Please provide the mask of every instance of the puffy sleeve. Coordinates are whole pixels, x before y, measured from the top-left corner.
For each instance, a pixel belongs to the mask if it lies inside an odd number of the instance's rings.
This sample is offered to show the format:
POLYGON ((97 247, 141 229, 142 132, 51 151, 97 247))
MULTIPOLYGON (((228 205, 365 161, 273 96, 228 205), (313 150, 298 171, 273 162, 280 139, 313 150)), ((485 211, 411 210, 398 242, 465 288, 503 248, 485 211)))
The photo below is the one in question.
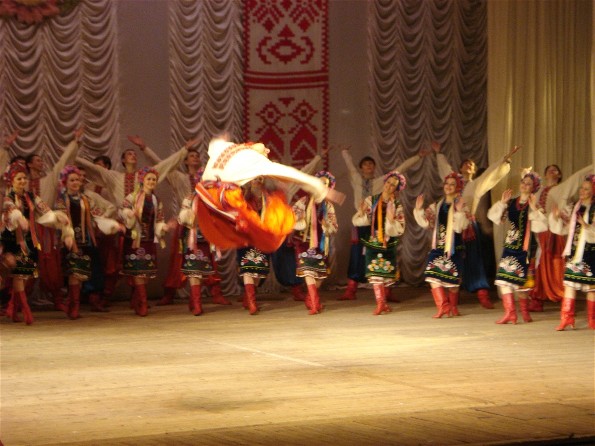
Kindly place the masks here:
MULTIPOLYGON (((391 213, 387 210, 387 214, 385 218, 385 232, 387 236, 394 237, 398 237, 404 234, 405 228, 405 218, 403 208, 401 204, 398 204, 394 210, 392 218, 389 214, 391 213)), ((394 202, 391 201, 388 205, 394 207, 394 202)))
POLYGON ((306 201, 309 197, 301 197, 293 206, 293 210, 295 218, 294 230, 298 231, 302 231, 306 229, 306 221, 305 217, 306 205, 306 201))
POLYGON ((168 174, 179 166, 180 163, 184 160, 188 153, 187 147, 182 147, 182 148, 168 157, 164 159, 155 165, 154 168, 159 174, 158 182, 160 183, 166 179, 168 174))
POLYGON ((414 208, 413 213, 417 224, 421 227, 425 229, 429 228, 433 228, 436 212, 436 207, 437 209, 436 203, 432 203, 428 208, 424 209, 420 209, 414 208))
POLYGON ((335 211, 335 208, 333 204, 327 201, 326 203, 327 209, 326 216, 322 223, 323 231, 325 234, 330 235, 336 234, 338 231, 338 224, 335 211))
POLYGON ((452 172, 454 171, 447 159, 445 155, 439 152, 436 156, 438 171, 441 180, 442 180, 448 175, 452 172))
POLYGON ((534 210, 530 209, 529 212, 529 219, 531 223, 531 231, 536 233, 545 232, 548 228, 548 220, 546 216, 542 211, 538 210, 534 210))
POLYGON ((364 203, 364 208, 357 211, 352 218, 352 224, 355 226, 367 226, 371 225, 372 196, 370 196, 365 198, 364 203))
POLYGON ((125 198, 119 211, 119 216, 123 222, 126 228, 131 229, 134 227, 136 220, 135 214, 133 208, 134 199, 134 195, 130 194, 125 198))
POLYGON ((473 181, 469 183, 465 189, 464 194, 466 202, 471 204, 470 212, 474 216, 480 200, 485 194, 496 186, 510 171, 510 164, 505 157, 491 165, 477 178, 473 181))
POLYGON ((186 197, 182 202, 180 211, 178 215, 178 221, 180 224, 190 228, 194 225, 195 216, 192 207, 192 202, 194 198, 193 194, 186 197))
POLYGON ((499 225, 503 222, 504 214, 508 203, 504 203, 499 199, 488 211, 488 217, 494 224, 499 225))

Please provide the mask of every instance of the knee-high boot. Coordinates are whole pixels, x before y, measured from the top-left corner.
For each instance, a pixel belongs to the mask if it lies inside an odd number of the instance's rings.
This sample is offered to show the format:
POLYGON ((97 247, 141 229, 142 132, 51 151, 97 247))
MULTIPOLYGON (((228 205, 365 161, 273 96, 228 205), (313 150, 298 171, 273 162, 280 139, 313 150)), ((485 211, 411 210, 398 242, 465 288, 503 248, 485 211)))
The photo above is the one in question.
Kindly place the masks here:
POLYGON ((136 314, 143 317, 148 314, 148 304, 147 299, 146 284, 136 284, 135 286, 134 309, 136 314))
POLYGON ((339 297, 338 301, 339 300, 355 300, 356 298, 356 294, 358 286, 358 282, 354 280, 350 279, 349 278, 347 287, 343 295, 339 297))
POLYGON ((504 316, 495 323, 500 324, 506 324, 511 321, 513 324, 517 324, 517 316, 515 303, 514 299, 514 295, 511 293, 507 293, 502 295, 502 299, 503 305, 505 312, 504 316))
POLYGON ((591 300, 587 300, 587 313, 588 327, 591 329, 595 329, 595 301, 591 300))
POLYGON ((156 305, 159 306, 172 305, 174 302, 174 300, 177 289, 173 287, 164 287, 164 293, 162 297, 157 303, 156 305))
POLYGON ((564 297, 562 301, 561 308, 561 322, 556 328, 557 331, 563 331, 568 325, 574 330, 575 320, 575 299, 564 297))
POLYGON ((203 311, 201 301, 201 284, 190 285, 189 309, 191 313, 195 316, 201 315, 203 311))
POLYGON ((80 318, 80 293, 81 287, 77 284, 69 284, 68 289, 67 312, 69 318, 74 320, 80 318))
POLYGON ((215 282, 214 284, 210 286, 210 291, 212 298, 212 303, 222 305, 232 305, 231 301, 230 301, 224 297, 221 287, 219 282, 215 282))
POLYGON ((434 318, 440 318, 444 315, 450 318, 450 308, 449 301, 446 295, 446 291, 445 291, 444 287, 437 287, 435 288, 431 288, 431 292, 436 306, 438 311, 435 315, 431 316, 434 318))
POLYGON ((52 296, 54 305, 54 309, 57 311, 61 311, 66 312, 68 307, 64 304, 62 291, 59 289, 57 289, 50 292, 52 296))
POLYGON ((386 304, 386 296, 385 289, 383 284, 374 284, 373 286, 374 294, 376 302, 376 308, 373 313, 373 315, 379 315, 385 312, 390 312, 393 310, 386 304))
POLYGON ((450 310, 450 315, 455 316, 460 316, 460 314, 458 310, 458 304, 460 292, 459 290, 455 291, 454 292, 451 288, 448 293, 448 297, 450 310))
POLYGON ((254 284, 244 284, 246 300, 246 306, 249 311, 251 315, 257 314, 259 310, 256 304, 256 292, 254 284))
POLYGON ((529 299, 527 298, 520 298, 519 300, 519 304, 522 317, 524 321, 528 323, 533 321, 529 311, 529 299))
POLYGON ((310 315, 318 314, 322 309, 322 305, 321 307, 320 300, 318 290, 315 284, 307 284, 308 292, 309 305, 310 306, 306 305, 309 310, 310 315))
POLYGON ((18 315, 19 309, 19 299, 16 293, 18 293, 11 288, 10 295, 10 299, 7 306, 6 311, 6 316, 10 318, 14 322, 21 322, 21 321, 18 315))
POLYGON ((34 321, 34 319, 32 313, 28 304, 27 297, 26 293, 23 291, 19 291, 21 292, 17 292, 18 296, 18 299, 20 303, 21 309, 22 312, 24 317, 24 321, 27 325, 31 325, 34 321))
POLYGON ((487 289, 479 289, 477 292, 477 297, 482 307, 488 309, 494 309, 494 305, 492 303, 489 298, 489 294, 487 289))

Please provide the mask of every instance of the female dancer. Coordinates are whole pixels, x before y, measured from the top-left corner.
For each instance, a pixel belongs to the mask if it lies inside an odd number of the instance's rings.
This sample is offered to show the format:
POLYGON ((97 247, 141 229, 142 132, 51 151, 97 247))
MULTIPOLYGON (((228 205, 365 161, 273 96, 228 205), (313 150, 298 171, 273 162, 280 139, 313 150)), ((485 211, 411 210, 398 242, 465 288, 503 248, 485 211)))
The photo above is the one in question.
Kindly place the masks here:
MULTIPOLYGON (((329 267, 330 237, 337 233, 338 227, 334 206, 327 199, 317 204, 312 196, 304 196, 296 202, 293 207, 296 218, 295 229, 300 232, 293 237, 296 251, 296 275, 305 279, 307 285, 309 300, 305 301, 311 315, 318 313, 322 310, 318 290, 323 280, 328 277, 329 267)), ((334 189, 336 182, 335 178, 329 171, 319 171, 315 176, 322 179, 329 188, 334 189)))
MULTIPOLYGON (((196 210, 199 198, 195 191, 183 200, 178 218, 178 222, 183 228, 180 239, 182 243, 182 262, 180 270, 188 279, 190 286, 189 310, 193 315, 198 316, 203 312, 201 301, 201 282, 216 273, 216 268, 209 243, 204 237, 200 231, 196 217, 196 210)), ((202 169, 196 172, 193 182, 196 183, 200 181, 202 174, 202 169)))
POLYGON ((547 220, 544 214, 537 208, 537 200, 534 194, 538 192, 540 187, 540 178, 538 174, 526 169, 521 176, 520 189, 520 195, 512 200, 512 190, 508 189, 502 195, 502 199, 493 205, 488 212, 488 218, 498 225, 506 219, 511 223, 505 239, 503 252, 496 275, 496 281, 505 312, 504 316, 495 323, 500 324, 505 324, 509 322, 516 324, 517 316, 514 298, 516 293, 519 299, 522 316, 525 322, 532 322, 529 310, 529 292, 532 288, 534 283, 534 272, 528 267, 536 253, 537 243, 532 233, 539 233, 547 230, 547 220))
POLYGON ((433 317, 440 318, 444 315, 448 317, 460 315, 457 307, 459 298, 459 288, 462 281, 464 245, 461 234, 469 223, 464 200, 460 195, 464 185, 463 178, 460 174, 453 172, 445 177, 443 187, 444 197, 436 203, 431 205, 424 211, 423 207, 424 201, 423 194, 417 197, 414 212, 415 221, 422 227, 433 229, 432 245, 425 272, 425 281, 429 283, 434 301, 438 311, 433 317), (447 298, 445 288, 449 288, 447 298))
POLYGON ((399 238, 405 231, 405 220, 402 206, 396 195, 406 187, 406 181, 404 176, 398 172, 393 171, 385 175, 382 193, 366 197, 357 213, 352 217, 352 224, 357 227, 370 226, 370 236, 360 241, 365 247, 365 259, 366 265, 365 276, 369 283, 373 285, 374 293, 377 306, 373 314, 378 315, 392 310, 386 303, 387 292, 386 288, 391 286, 396 280, 397 268, 397 254, 396 249, 399 238))
POLYGON ((63 270, 68 279, 67 315, 71 319, 76 319, 80 317, 80 303, 81 283, 87 281, 91 275, 92 262, 100 262, 94 230, 95 226, 105 234, 113 234, 119 231, 124 231, 124 227, 115 220, 101 217, 102 211, 95 203, 91 196, 82 192, 82 175, 78 168, 72 165, 68 165, 60 172, 60 187, 61 191, 56 202, 55 210, 63 212, 68 216, 72 226, 63 231, 63 236, 73 237, 74 241, 72 248, 69 252, 63 252, 63 270))
POLYGON ((595 277, 593 273, 595 269, 595 227, 593 223, 595 218, 595 175, 591 174, 586 177, 579 190, 579 199, 572 209, 560 211, 555 204, 549 218, 551 231, 559 235, 568 234, 567 241, 564 251, 566 262, 564 274, 564 296, 561 309, 561 321, 555 330, 562 331, 568 326, 574 329, 575 319, 575 306, 576 292, 581 291, 585 293, 587 298, 587 313, 588 325, 590 329, 595 329, 595 277))
MULTIPOLYGON (((26 169, 22 164, 17 162, 10 165, 5 175, 5 179, 7 186, 7 193, 4 199, 4 220, 6 225, 1 236, 4 253, 11 253, 15 257, 16 265, 11 272, 12 280, 11 297, 6 312, 7 316, 18 322, 18 311, 20 307, 27 325, 32 324, 34 320, 26 298, 25 287, 27 280, 36 277, 38 272, 38 252, 41 248, 40 240, 36 228, 36 224, 52 227, 64 228, 69 224, 68 219, 64 214, 52 211, 40 198, 32 192, 26 191, 28 180, 26 169)), ((73 239, 66 234, 63 241, 67 247, 72 247, 73 239)))
POLYGON ((134 288, 132 300, 132 306, 138 316, 146 316, 148 309, 146 287, 148 280, 155 277, 157 272, 156 255, 156 243, 160 242, 163 248, 164 243, 162 238, 169 229, 164 220, 162 204, 154 194, 154 190, 157 184, 159 173, 153 168, 146 167, 138 170, 137 177, 140 188, 126 197, 120 211, 120 215, 127 229, 125 235, 124 242, 123 267, 122 274, 133 278, 134 288))

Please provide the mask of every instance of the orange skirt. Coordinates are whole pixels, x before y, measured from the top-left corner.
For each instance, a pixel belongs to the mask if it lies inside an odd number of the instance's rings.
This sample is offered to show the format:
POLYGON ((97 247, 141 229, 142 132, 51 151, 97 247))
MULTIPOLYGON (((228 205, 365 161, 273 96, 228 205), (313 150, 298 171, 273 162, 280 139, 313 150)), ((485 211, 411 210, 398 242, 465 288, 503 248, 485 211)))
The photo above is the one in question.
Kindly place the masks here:
POLYGON ((262 216, 245 202, 241 188, 234 188, 228 189, 223 186, 206 188, 199 183, 197 190, 199 197, 197 211, 197 219, 201 231, 208 241, 221 249, 234 249, 248 246, 252 246, 266 253, 271 253, 278 249, 287 235, 293 231, 295 219, 292 209, 287 203, 284 193, 280 191, 274 191, 266 194, 266 205, 262 216))

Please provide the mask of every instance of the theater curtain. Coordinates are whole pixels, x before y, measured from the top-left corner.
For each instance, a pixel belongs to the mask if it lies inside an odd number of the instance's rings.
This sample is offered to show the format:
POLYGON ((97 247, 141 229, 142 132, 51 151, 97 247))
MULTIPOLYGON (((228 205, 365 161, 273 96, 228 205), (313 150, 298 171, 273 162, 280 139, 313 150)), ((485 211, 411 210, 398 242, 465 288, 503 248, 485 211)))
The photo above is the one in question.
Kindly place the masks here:
POLYGON ((58 159, 64 146, 72 140, 74 132, 80 125, 85 127, 83 145, 91 155, 106 154, 113 157, 119 132, 117 41, 115 10, 110 0, 83 1, 67 15, 52 17, 33 25, 26 25, 11 17, 3 17, 0 22, 0 133, 7 133, 19 128, 20 134, 12 151, 26 155, 34 153, 42 154, 48 166, 58 159))

